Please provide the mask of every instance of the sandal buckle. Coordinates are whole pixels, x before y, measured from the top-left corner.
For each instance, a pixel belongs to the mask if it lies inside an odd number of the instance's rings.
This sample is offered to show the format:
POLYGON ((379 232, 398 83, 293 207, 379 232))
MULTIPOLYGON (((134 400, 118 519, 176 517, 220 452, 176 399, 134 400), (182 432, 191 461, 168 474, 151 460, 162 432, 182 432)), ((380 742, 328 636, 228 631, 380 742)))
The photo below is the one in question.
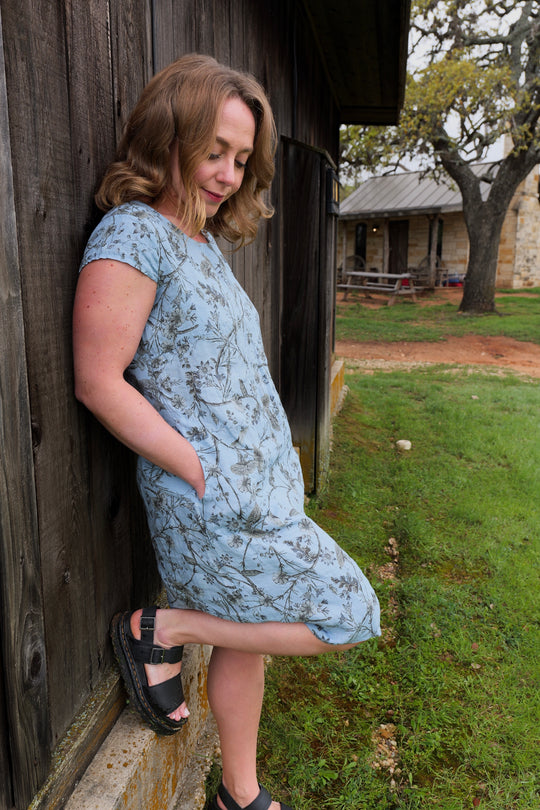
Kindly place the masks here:
POLYGON ((166 649, 157 647, 152 647, 149 657, 149 662, 147 663, 154 664, 161 664, 165 663, 165 659, 166 649))
POLYGON ((153 632, 155 631, 155 622, 156 616, 146 616, 142 615, 140 621, 140 628, 142 632, 148 631, 153 632))

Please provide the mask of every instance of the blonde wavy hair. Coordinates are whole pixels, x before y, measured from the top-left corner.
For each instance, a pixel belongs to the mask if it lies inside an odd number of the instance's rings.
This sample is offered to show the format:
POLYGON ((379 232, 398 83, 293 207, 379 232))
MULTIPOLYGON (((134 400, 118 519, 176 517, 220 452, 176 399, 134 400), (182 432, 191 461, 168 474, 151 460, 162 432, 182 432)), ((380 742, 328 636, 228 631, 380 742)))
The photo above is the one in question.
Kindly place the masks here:
POLYGON ((254 240, 259 219, 272 217, 273 209, 263 198, 274 176, 274 158, 277 142, 274 118, 264 90, 252 76, 224 66, 208 55, 189 54, 180 58, 154 76, 143 91, 129 118, 114 161, 108 168, 95 198, 99 209, 106 211, 119 204, 136 199, 155 202, 170 184, 171 147, 177 142, 180 174, 185 191, 185 204, 181 214, 183 227, 189 232, 198 232, 203 228, 232 242, 245 243, 254 240), (247 162, 242 185, 236 193, 222 204, 214 216, 207 221, 205 207, 193 179, 197 169, 214 149, 219 112, 227 99, 239 97, 253 113, 256 125, 253 151, 247 162))

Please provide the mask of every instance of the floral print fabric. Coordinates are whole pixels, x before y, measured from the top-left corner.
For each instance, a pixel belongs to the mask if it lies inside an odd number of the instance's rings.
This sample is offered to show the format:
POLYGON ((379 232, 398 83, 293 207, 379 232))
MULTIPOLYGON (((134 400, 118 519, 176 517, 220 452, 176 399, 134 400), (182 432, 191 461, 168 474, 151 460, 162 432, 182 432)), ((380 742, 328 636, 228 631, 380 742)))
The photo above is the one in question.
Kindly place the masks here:
POLYGON ((208 244, 192 240, 151 207, 135 201, 108 212, 89 240, 82 265, 102 257, 128 263, 157 283, 154 305, 127 376, 170 424, 195 446, 206 477, 206 493, 201 500, 186 482, 140 457, 138 464, 138 483, 144 501, 159 569, 171 606, 193 608, 230 620, 246 622, 281 621, 306 623, 318 638, 331 643, 357 642, 379 634, 379 605, 372 588, 354 561, 304 513, 304 489, 299 461, 292 444, 289 426, 269 371, 263 347, 257 311, 227 265, 213 238, 207 234, 208 244))

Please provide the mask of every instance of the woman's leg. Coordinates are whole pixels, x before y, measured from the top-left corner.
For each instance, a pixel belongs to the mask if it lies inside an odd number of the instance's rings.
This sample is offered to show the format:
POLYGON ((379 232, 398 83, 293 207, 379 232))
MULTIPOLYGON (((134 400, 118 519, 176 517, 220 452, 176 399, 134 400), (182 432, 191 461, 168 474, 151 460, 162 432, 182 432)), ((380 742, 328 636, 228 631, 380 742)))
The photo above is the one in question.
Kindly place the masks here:
MULTIPOLYGON (((305 624, 269 622, 256 624, 231 622, 198 611, 172 609, 157 611, 154 643, 166 648, 187 643, 198 643, 214 645, 208 675, 208 693, 211 708, 219 730, 223 768, 223 784, 241 808, 249 805, 259 793, 256 766, 257 737, 264 690, 264 665, 263 654, 280 655, 312 655, 351 648, 356 645, 330 645, 319 640, 305 624)), ((177 674, 180 664, 161 664, 155 666, 145 665, 150 685, 159 683, 177 674)), ((131 629, 134 636, 140 638, 140 610, 131 616, 131 629)), ((188 715, 187 705, 183 703, 170 717, 177 720, 188 715)), ((279 803, 273 802, 270 810, 279 810, 279 803)))
MULTIPOLYGON (((275 655, 316 655, 325 652, 348 649, 356 645, 338 645, 328 644, 318 639, 303 622, 285 623, 277 622, 245 623, 226 620, 199 611, 179 609, 157 610, 155 638, 157 644, 166 648, 187 643, 201 643, 246 652, 275 655)), ((140 611, 136 611, 132 617, 132 629, 138 628, 140 617, 140 611)))
MULTIPOLYGON (((190 643, 198 643, 211 645, 242 653, 280 655, 316 655, 324 652, 348 649, 356 645, 330 645, 318 639, 305 624, 272 622, 258 623, 242 623, 225 620, 195 610, 166 609, 157 611, 154 639, 156 644, 165 648, 190 643)), ((156 685, 176 675, 180 669, 181 664, 161 664, 157 665, 145 665, 149 685, 156 685)), ((135 611, 131 618, 131 629, 135 638, 140 639, 140 621, 141 611, 135 611)), ((178 720, 190 714, 184 702, 177 710, 169 715, 173 719, 178 720)))
POLYGON ((224 786, 241 807, 249 805, 259 793, 256 766, 257 738, 264 691, 264 660, 262 655, 235 651, 221 647, 214 647, 208 671, 208 695, 211 709, 218 727, 222 758, 222 779, 224 786))

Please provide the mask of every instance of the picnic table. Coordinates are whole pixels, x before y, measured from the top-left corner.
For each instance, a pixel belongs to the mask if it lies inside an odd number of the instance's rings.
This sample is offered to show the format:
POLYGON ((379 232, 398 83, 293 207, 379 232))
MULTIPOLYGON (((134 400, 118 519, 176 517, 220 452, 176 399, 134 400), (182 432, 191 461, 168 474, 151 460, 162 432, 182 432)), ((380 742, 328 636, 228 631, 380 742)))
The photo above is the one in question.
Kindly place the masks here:
POLYGON ((366 297, 371 297, 370 292, 389 294, 388 306, 394 305, 397 295, 410 295, 413 301, 417 302, 416 293, 423 289, 414 284, 413 273, 383 273, 375 269, 369 271, 351 270, 344 273, 342 282, 337 284, 338 289, 345 289, 344 300, 347 300, 348 293, 351 289, 363 292, 366 297))

